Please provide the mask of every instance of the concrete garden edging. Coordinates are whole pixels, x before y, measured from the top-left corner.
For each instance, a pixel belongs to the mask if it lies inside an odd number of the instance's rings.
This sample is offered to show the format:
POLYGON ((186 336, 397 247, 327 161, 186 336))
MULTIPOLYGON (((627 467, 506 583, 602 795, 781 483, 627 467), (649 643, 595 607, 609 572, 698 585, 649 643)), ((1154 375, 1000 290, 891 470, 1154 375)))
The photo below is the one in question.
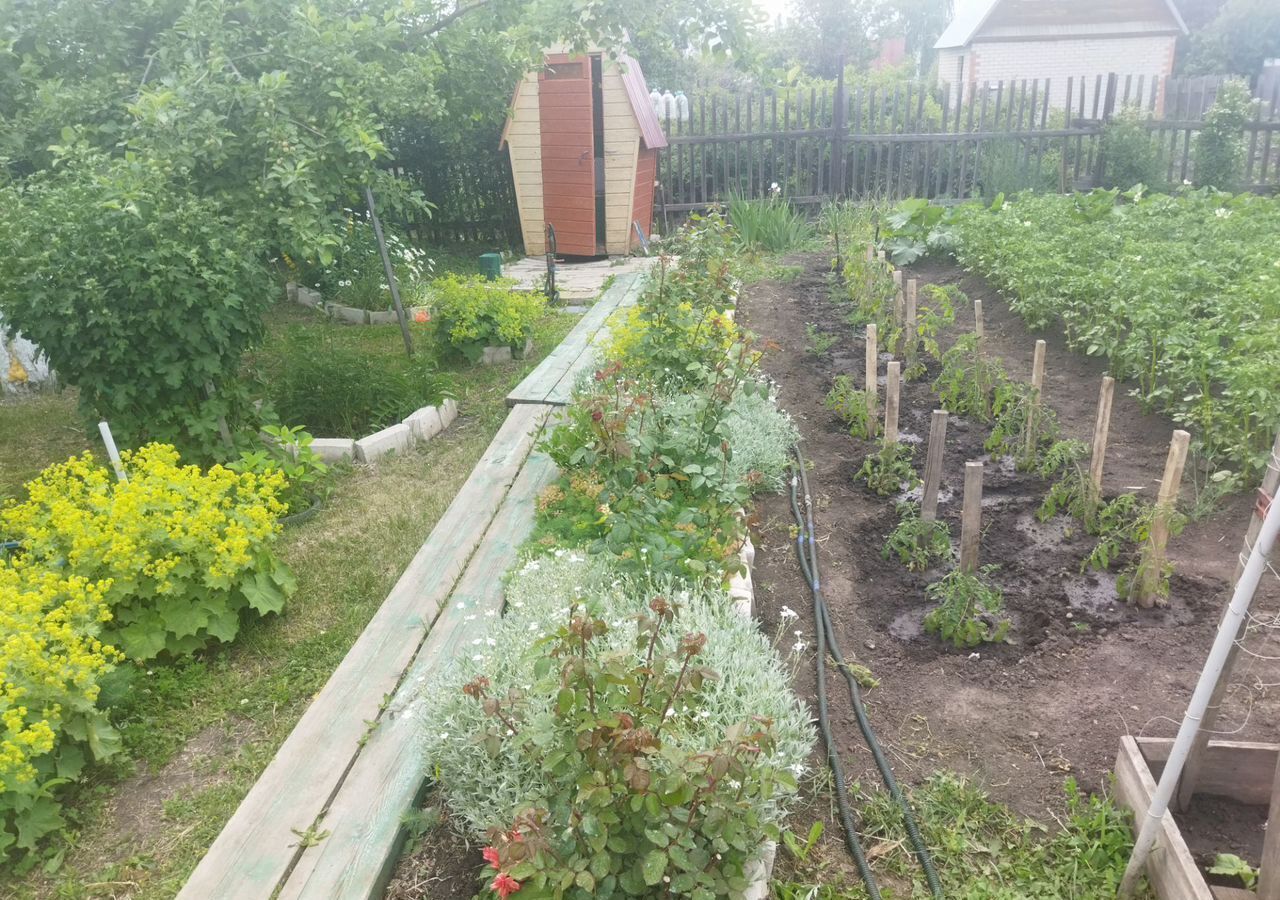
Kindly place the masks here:
POLYGON ((438 406, 428 406, 418 409, 401 422, 359 439, 347 438, 314 438, 310 447, 326 463, 349 461, 371 464, 392 452, 403 452, 418 444, 426 443, 446 429, 458 417, 456 400, 446 399, 438 406))
MULTIPOLYGON (((289 300, 305 307, 317 310, 332 318, 346 324, 361 325, 393 325, 398 323, 398 316, 394 310, 382 311, 372 311, 324 301, 319 292, 289 281, 286 285, 286 293, 289 300)), ((484 365, 494 365, 524 358, 533 350, 533 338, 528 338, 522 351, 506 345, 485 347, 480 363, 484 365)), ((429 315, 429 309, 425 305, 406 308, 406 315, 410 321, 417 321, 420 315, 429 315)))

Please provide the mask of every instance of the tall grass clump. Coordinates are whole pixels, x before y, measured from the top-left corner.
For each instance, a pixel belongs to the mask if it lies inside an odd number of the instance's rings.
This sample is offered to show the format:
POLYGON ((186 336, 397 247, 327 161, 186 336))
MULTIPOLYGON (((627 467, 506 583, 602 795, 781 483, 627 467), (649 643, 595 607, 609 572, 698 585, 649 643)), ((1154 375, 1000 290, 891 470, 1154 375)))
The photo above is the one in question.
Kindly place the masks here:
POLYGON ((734 195, 729 204, 729 217, 743 246, 753 250, 762 250, 777 253, 798 249, 808 243, 813 238, 813 228, 804 216, 789 203, 775 194, 769 198, 753 200, 734 195))

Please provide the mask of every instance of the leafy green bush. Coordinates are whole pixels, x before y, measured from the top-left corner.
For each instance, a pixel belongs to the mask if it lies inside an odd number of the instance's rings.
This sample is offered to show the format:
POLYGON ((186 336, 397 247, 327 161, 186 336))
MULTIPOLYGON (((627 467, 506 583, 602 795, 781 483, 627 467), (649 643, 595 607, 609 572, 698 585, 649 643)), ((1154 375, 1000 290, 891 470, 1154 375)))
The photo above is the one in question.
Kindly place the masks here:
POLYGON ((750 200, 736 195, 729 202, 729 218, 743 245, 754 250, 764 250, 777 253, 798 249, 813 239, 813 228, 803 215, 787 201, 775 196, 765 199, 750 200))
POLYGON ((866 390, 856 388, 851 377, 847 375, 837 375, 833 380, 832 387, 824 399, 824 406, 838 415, 843 422, 849 426, 850 434, 859 437, 872 434, 875 426, 870 421, 870 414, 868 406, 868 394, 866 390))
POLYGON ((978 572, 965 572, 957 568, 940 580, 929 585, 925 593, 939 604, 925 616, 924 625, 926 632, 937 635, 957 648, 969 648, 985 642, 999 642, 1005 639, 1011 624, 1004 614, 1003 592, 988 582, 994 567, 986 567, 978 572))
POLYGON ((204 460, 225 454, 217 427, 220 414, 234 426, 253 423, 253 410, 237 376, 242 353, 262 336, 261 315, 274 296, 270 275, 260 260, 263 248, 235 216, 211 200, 174 191, 160 172, 134 156, 119 160, 71 150, 74 172, 55 169, 0 189, 0 306, 8 324, 39 344, 64 382, 76 386, 85 415, 108 419, 120 444, 137 445, 148 439, 173 442, 204 460))
POLYGON ((1165 172, 1151 132, 1146 126, 1147 116, 1139 106, 1125 106, 1104 126, 1101 143, 1105 164, 1102 187, 1128 189, 1138 184, 1153 188, 1166 183, 1165 172))
POLYGON ((182 466, 173 447, 155 444, 121 454, 129 480, 120 483, 88 453, 51 467, 25 486, 29 499, 0 508, 0 531, 21 544, 20 564, 104 585, 103 603, 113 616, 103 639, 121 648, 129 658, 139 660, 192 654, 216 640, 228 643, 237 636, 244 613, 278 613, 295 588, 293 573, 271 552, 283 507, 277 497, 285 483, 281 472, 239 474, 217 465, 204 472, 194 466, 182 466))
POLYGON ((960 336, 942 356, 942 370, 932 386, 943 408, 954 414, 985 422, 992 419, 992 392, 1000 385, 1008 381, 1003 367, 998 360, 988 359, 981 354, 977 334, 969 333, 960 336))
MULTIPOLYGON (((339 243, 332 251, 332 259, 326 263, 309 261, 299 265, 286 254, 284 260, 291 273, 300 283, 317 289, 325 300, 357 308, 376 310, 390 309, 392 303, 383 263, 371 221, 348 210, 346 224, 339 243)), ((384 223, 383 228, 388 253, 402 293, 408 293, 434 271, 434 263, 423 250, 414 247, 384 223)))
POLYGON ((880 447, 876 452, 867 455, 862 466, 854 476, 863 480, 871 490, 881 496, 888 496, 909 489, 921 482, 916 474, 912 463, 913 453, 911 446, 904 443, 882 441, 880 447))
POLYGON ((899 504, 899 523, 890 534, 881 553, 886 560, 895 555, 909 571, 924 571, 933 564, 951 559, 953 554, 949 529, 945 522, 938 520, 926 523, 921 517, 917 505, 912 503, 899 504))
POLYGON ((1242 129, 1247 122, 1254 102, 1247 84, 1239 79, 1229 79, 1220 86, 1213 105, 1204 117, 1203 125, 1196 135, 1192 152, 1192 172, 1196 185, 1230 191, 1238 189, 1242 178, 1246 143, 1242 129))
POLYGON ((1277 274, 1274 236, 1280 228, 1280 202, 1246 194, 1231 198, 1209 191, 1192 191, 1173 197, 1157 195, 1122 197, 1107 191, 1090 195, 1021 197, 998 208, 962 207, 954 223, 961 238, 957 256, 965 267, 981 274, 1008 297, 1011 307, 1036 329, 1059 323, 1072 349, 1109 359, 1111 372, 1118 379, 1136 379, 1136 393, 1148 409, 1162 409, 1196 436, 1198 452, 1219 465, 1228 461, 1248 479, 1263 466, 1280 422, 1280 390, 1274 374, 1280 370, 1280 296, 1274 288, 1277 274))
POLYGON ((101 681, 122 657, 98 636, 111 615, 106 596, 111 587, 110 581, 91 581, 77 575, 68 576, 22 560, 0 561, 0 695, 0 862, 16 854, 22 867, 34 864, 41 839, 65 827, 60 796, 63 786, 77 777, 89 759, 103 760, 118 750, 119 737, 97 705, 101 681))
POLYGON ((949 252, 954 247, 955 235, 951 226, 952 208, 932 204, 925 198, 911 198, 901 202, 886 218, 882 244, 890 259, 896 266, 908 265, 935 251, 949 252))
POLYGON ((242 451, 240 458, 229 464, 227 468, 239 473, 253 473, 261 476, 277 471, 284 476, 285 484, 276 497, 283 504, 288 515, 297 515, 305 512, 325 496, 331 474, 330 468, 311 447, 314 438, 300 426, 263 426, 263 448, 242 451))
POLYGON ((695 897, 699 887, 721 897, 742 880, 742 866, 775 831, 807 762, 813 738, 807 711, 789 690, 790 673, 750 621, 725 613, 728 598, 719 589, 688 592, 668 580, 632 580, 619 574, 604 558, 566 554, 533 558, 513 576, 507 590, 507 612, 474 658, 461 660, 423 695, 425 757, 455 811, 493 847, 484 855, 496 869, 536 892, 563 884, 565 897, 649 896, 665 878, 678 894, 695 897))
POLYGON ((452 381, 424 357, 371 358, 361 350, 336 341, 327 326, 298 332, 283 347, 284 358, 278 372, 269 373, 268 394, 278 416, 284 422, 323 436, 359 438, 400 421, 423 405, 435 405, 452 394, 452 381))
POLYGON ((508 346, 522 352, 527 339, 532 336, 534 326, 546 309, 547 299, 542 293, 516 290, 512 280, 487 281, 479 276, 466 277, 451 274, 434 281, 431 287, 430 300, 437 328, 448 343, 472 362, 479 361, 486 346, 508 346))

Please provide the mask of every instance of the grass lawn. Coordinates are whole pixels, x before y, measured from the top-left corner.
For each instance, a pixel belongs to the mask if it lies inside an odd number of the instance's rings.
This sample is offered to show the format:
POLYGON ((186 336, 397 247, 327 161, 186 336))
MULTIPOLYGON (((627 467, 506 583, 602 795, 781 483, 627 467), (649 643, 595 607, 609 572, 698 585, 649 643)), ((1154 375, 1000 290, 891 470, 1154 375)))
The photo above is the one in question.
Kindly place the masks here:
POLYGON ((17 494, 21 486, 49 465, 81 452, 90 446, 90 438, 83 427, 78 414, 76 393, 72 390, 57 392, 51 391, 19 399, 0 399, 0 499, 17 494))
MULTIPOLYGON (((282 535, 278 549, 297 575, 300 587, 282 616, 246 625, 234 645, 180 663, 139 668, 118 712, 127 752, 81 788, 73 804, 80 819, 79 832, 60 869, 51 874, 0 875, 0 897, 171 898, 360 632, 455 495, 506 416, 505 395, 573 327, 574 316, 551 313, 540 322, 531 359, 492 367, 459 369, 456 387, 461 418, 428 445, 341 476, 321 516, 282 535)), ((18 458, 0 479, 0 485, 15 483, 86 445, 84 433, 65 424, 74 420, 74 400, 53 395, 18 407, 0 406, 0 459, 18 458)), ((350 327, 322 325, 338 329, 339 338, 367 348, 371 356, 404 351, 396 326, 350 327)), ((282 307, 272 314, 266 354, 293 329, 316 327, 314 314, 282 307)))

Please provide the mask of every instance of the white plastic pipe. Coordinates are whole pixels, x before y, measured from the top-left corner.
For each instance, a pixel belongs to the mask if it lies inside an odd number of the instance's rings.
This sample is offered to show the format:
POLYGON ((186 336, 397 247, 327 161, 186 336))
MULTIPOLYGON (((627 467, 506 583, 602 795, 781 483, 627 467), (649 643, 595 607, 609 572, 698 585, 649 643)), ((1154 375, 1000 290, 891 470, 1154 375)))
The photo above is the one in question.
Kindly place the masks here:
POLYGON ((1261 529, 1249 555, 1243 574, 1237 583, 1230 605, 1220 624, 1218 632, 1188 707, 1146 815, 1143 821, 1118 894, 1122 898, 1131 897, 1144 870, 1186 761, 1215 687, 1222 675, 1230 651, 1239 633, 1280 531, 1280 497, 1270 504, 1261 529))
POLYGON ((108 423, 100 420, 98 427, 112 465, 119 481, 127 482, 128 478, 123 466, 121 458, 108 423))

